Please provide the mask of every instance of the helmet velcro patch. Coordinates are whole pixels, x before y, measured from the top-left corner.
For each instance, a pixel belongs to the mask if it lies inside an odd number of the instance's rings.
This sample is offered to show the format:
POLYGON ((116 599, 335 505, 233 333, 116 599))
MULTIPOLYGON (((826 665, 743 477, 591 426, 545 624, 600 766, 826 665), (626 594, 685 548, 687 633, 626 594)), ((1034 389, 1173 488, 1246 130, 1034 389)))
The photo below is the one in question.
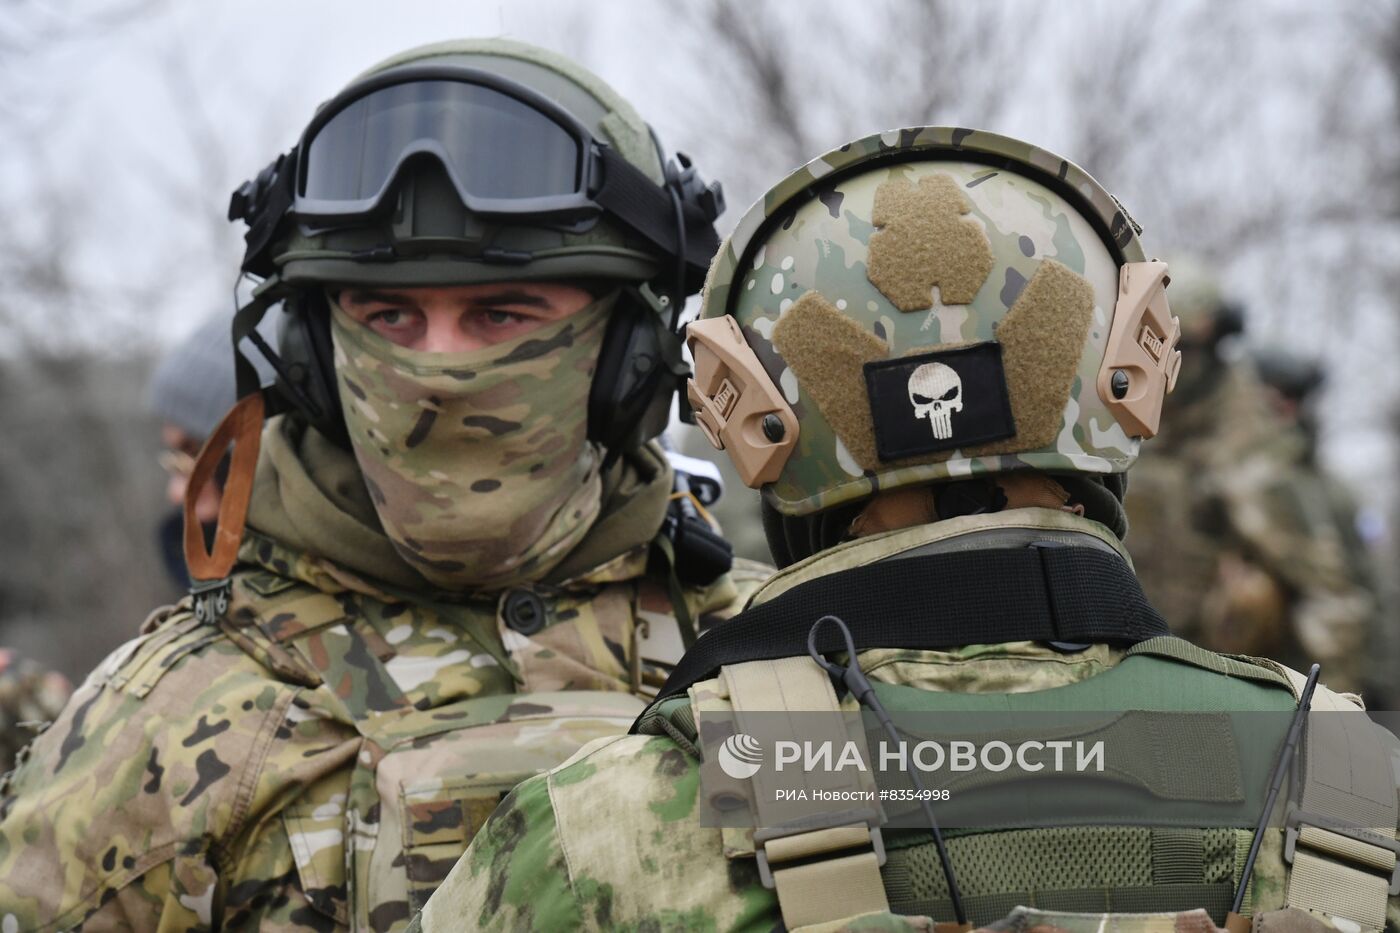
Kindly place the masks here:
POLYGON ((818 292, 808 291, 776 322, 771 343, 797 377, 801 392, 813 402, 860 467, 874 472, 897 460, 899 466, 946 460, 955 449, 966 457, 1035 450, 1055 443, 1093 317, 1094 290, 1087 280, 1057 261, 1046 259, 1041 264, 995 331, 995 341, 973 345, 958 343, 910 348, 906 355, 891 360, 887 343, 841 312, 818 292), (918 382, 930 392, 915 392, 911 382, 921 363, 938 364, 962 377, 967 359, 977 372, 977 413, 956 413, 957 429, 931 419, 932 407, 915 416, 912 397, 940 398, 953 388, 948 373, 936 368, 925 369, 918 382), (931 396, 940 379, 949 384, 931 396), (1004 412, 999 397, 1010 405, 1004 412))
POLYGON ((803 395, 812 400, 859 465, 870 470, 878 464, 874 434, 867 407, 863 368, 866 363, 884 359, 890 354, 886 342, 868 331, 840 311, 818 292, 809 290, 779 320, 772 330, 772 344, 796 375, 803 395))
POLYGON ((1053 444, 1060 430, 1063 412, 1068 402, 1093 316, 1094 302, 1093 286, 1084 278, 1056 260, 1044 259, 1006 316, 997 325, 994 334, 1003 347, 1006 378, 1017 429, 1014 439, 966 452, 970 455, 1033 450, 1053 444))
POLYGON ((870 236, 866 276, 900 311, 907 312, 932 307, 932 287, 938 284, 943 305, 963 305, 971 302, 993 269, 994 257, 987 234, 974 219, 963 217, 971 212, 971 205, 950 174, 942 173, 921 177, 916 187, 907 178, 893 177, 878 186, 874 200, 872 222, 881 229, 870 236))

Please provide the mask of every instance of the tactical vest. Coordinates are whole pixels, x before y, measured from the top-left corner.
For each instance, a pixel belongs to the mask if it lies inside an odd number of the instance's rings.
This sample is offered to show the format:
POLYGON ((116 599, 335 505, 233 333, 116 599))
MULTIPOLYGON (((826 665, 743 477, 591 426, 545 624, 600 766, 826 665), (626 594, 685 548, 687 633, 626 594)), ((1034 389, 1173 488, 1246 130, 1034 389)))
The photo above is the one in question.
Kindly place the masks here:
MULTIPOLYGON (((1117 929, 1156 924, 1208 929, 1225 921, 1253 835, 1253 828, 1101 825, 1059 825, 1040 828, 944 831, 970 921, 978 927, 1033 911, 1044 919, 1092 914, 1117 929)), ((1300 790, 1290 795, 1284 833, 1268 832, 1245 901, 1244 914, 1291 908, 1321 914, 1341 928, 1383 929, 1388 896, 1398 892, 1395 780, 1389 763, 1394 739, 1358 714, 1347 733, 1309 744, 1300 790)), ((788 929, 871 916, 952 917, 950 895, 927 832, 881 833, 881 809, 843 813, 839 820, 782 826, 763 819, 773 797, 761 771, 743 791, 759 830, 722 829, 726 857, 756 860, 765 885, 774 889, 788 929)), ((1218 655, 1165 635, 1140 642, 1113 669, 1075 684, 1023 694, 942 693, 883 683, 875 686, 887 709, 949 712, 1065 710, 1094 711, 1288 711, 1293 709, 1305 678, 1271 662, 1248 662, 1218 655)), ((726 664, 717 677, 651 709, 637 731, 695 739, 709 710, 727 717, 742 732, 745 714, 839 710, 830 679, 809 657, 787 658, 726 664)), ((1256 814, 1269 775, 1256 767, 1237 776, 1241 785, 1258 790, 1244 809, 1256 814)), ((1358 712, 1351 702, 1319 686, 1312 709, 1358 712)), ((1149 767, 1115 777, 1161 790, 1171 779, 1149 767)), ((813 790, 831 778, 808 774, 813 790)))
MULTIPOLYGON (((297 791, 276 817, 283 821, 304 890, 316 908, 350 929, 393 930, 407 924, 449 872, 489 814, 519 781, 563 762, 588 741, 624 731, 645 704, 627 689, 628 681, 659 683, 657 670, 640 670, 636 658, 681 653, 675 622, 654 610, 671 602, 665 585, 647 576, 601 585, 583 593, 535 591, 522 625, 522 589, 502 595, 494 613, 423 623, 475 650, 432 661, 431 669, 405 670, 388 640, 357 616, 357 602, 369 599, 349 592, 333 595, 276 575, 258 572, 235 578, 234 601, 220 628, 280 678, 308 688, 292 706, 289 726, 312 716, 342 724, 344 740, 325 752, 342 760, 323 777, 297 791), (579 685, 601 687, 611 679, 618 687, 511 693, 506 665, 526 671, 550 650, 520 633, 522 628, 576 641, 598 640, 591 657, 602 660, 591 681, 578 664, 579 685), (473 696, 472 676, 483 676, 488 695, 473 696), (474 665, 488 653, 498 655, 500 664, 474 665), (574 624, 582 613, 599 624, 585 628, 574 624), (506 639, 506 652, 489 644, 499 633, 506 639)), ((403 612, 432 612, 414 604, 403 612)))

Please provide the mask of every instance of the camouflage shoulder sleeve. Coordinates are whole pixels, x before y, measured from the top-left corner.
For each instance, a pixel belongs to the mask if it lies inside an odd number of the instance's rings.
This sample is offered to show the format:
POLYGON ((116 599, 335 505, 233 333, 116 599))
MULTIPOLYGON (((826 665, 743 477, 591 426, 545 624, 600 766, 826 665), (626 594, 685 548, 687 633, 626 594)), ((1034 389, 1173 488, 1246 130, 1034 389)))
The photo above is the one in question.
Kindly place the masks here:
POLYGON ((207 929, 212 921, 220 860, 227 858, 227 841, 248 822, 256 776, 296 690, 271 679, 266 669, 239 651, 220 631, 200 623, 187 611, 176 611, 118 650, 92 673, 51 727, 35 740, 26 761, 0 786, 0 927, 7 929, 69 929, 98 914, 118 928, 207 929))
POLYGON ((540 774, 518 785, 497 809, 410 928, 430 931, 535 929, 543 931, 580 929, 583 924, 582 910, 571 883, 567 862, 554 818, 547 774, 540 774))
POLYGON ((727 859, 720 829, 702 827, 698 820, 699 762, 667 737, 619 736, 597 741, 546 775, 529 780, 493 815, 423 913, 423 930, 469 929, 478 923, 487 929, 771 929, 777 916, 773 894, 762 886, 753 859, 727 859))
POLYGON ((690 607, 695 618, 703 621, 702 626, 730 618, 744 609, 753 593, 775 572, 774 568, 758 562, 742 558, 735 558, 732 569, 707 587, 689 591, 693 596, 690 607))

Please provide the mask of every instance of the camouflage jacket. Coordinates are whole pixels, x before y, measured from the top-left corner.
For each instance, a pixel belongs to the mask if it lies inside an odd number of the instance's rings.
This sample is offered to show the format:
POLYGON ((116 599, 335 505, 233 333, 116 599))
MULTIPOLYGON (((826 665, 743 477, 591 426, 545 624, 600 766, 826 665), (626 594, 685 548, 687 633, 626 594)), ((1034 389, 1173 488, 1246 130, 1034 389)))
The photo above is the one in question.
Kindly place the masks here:
MULTIPOLYGON (((600 739, 548 774, 523 782, 499 808, 415 922, 423 930, 573 930, 647 929, 772 930, 780 924, 776 894, 761 883, 751 831, 701 826, 699 743, 672 719, 664 734, 640 734, 600 739)), ((1069 686, 1109 673, 1125 658, 1125 651, 1102 644, 1065 652, 1036 642, 968 646, 944 651, 877 649, 860 651, 859 664, 871 680, 942 692, 1013 694, 1069 686)), ((1029 509, 955 519, 849 542, 778 573, 754 597, 753 604, 763 603, 804 581, 944 542, 954 548, 978 546, 972 532, 1027 530, 1027 542, 1050 528, 1122 550, 1115 538, 1099 525, 1064 513, 1029 509)), ((1001 863, 983 847, 977 884, 999 883, 988 865, 1005 864, 1013 881, 1053 897, 1062 866, 1036 860, 1030 839, 1011 832, 1001 863)), ((1283 901, 1283 833, 1273 829, 1264 841, 1251 888, 1255 910, 1272 909, 1283 901)), ((1102 859, 1080 859, 1097 867, 1076 883, 1102 892, 1120 884, 1152 888, 1155 878, 1125 879, 1123 865, 1136 845, 1117 838, 1103 845, 1102 859)), ((880 914, 802 928, 814 930, 930 930, 930 919, 880 914)), ((1216 863, 1224 878, 1238 877, 1238 841, 1224 836, 1202 849, 1206 863, 1216 863)), ((1103 926, 1101 916, 1093 929, 1169 929, 1171 917, 1138 915, 1103 926)), ((711 679, 690 688, 690 709, 703 712, 719 681, 711 679)), ((1192 929, 1214 929, 1208 917, 1200 912, 1180 915, 1192 929)), ((949 840, 956 863, 961 844, 981 840, 976 833, 949 840)), ((964 893, 990 897, 996 889, 965 889, 964 893)), ((995 929, 1026 928, 1026 923, 1000 923, 995 929)), ((1083 919, 1059 925, 1071 930, 1086 926, 1083 919)))
MULTIPOLYGON (((598 559, 568 577, 502 593, 451 597, 409 585, 404 565, 351 565, 316 555, 372 539, 372 525, 349 458, 287 423, 267 427, 248 531, 232 581, 231 606, 214 625, 200 623, 186 601, 149 619, 138 638, 119 649, 92 674, 7 783, 0 826, 0 927, 7 931, 72 929, 271 930, 391 929, 405 924, 461 853, 477 827, 516 781, 558 763, 591 738, 625 730, 662 672, 643 660, 679 653, 667 583, 648 567, 648 549, 669 493, 669 472, 653 450, 612 476, 602 518, 584 544, 598 559)), ((735 612, 763 570, 745 565, 707 587, 684 590, 689 612, 702 623, 735 612)), ((387 561, 389 544, 363 544, 371 560, 387 561)))
POLYGON ((1169 397, 1161 435, 1148 445, 1131 475, 1125 504, 1129 519, 1128 545, 1149 600, 1163 612, 1176 632, 1214 651, 1272 657, 1300 669, 1318 661, 1329 683, 1341 690, 1357 691, 1364 680, 1367 637, 1371 635, 1378 606, 1364 567, 1347 546, 1350 530, 1342 527, 1306 451, 1306 439, 1271 413, 1252 368, 1239 362, 1210 375, 1188 398, 1169 397))

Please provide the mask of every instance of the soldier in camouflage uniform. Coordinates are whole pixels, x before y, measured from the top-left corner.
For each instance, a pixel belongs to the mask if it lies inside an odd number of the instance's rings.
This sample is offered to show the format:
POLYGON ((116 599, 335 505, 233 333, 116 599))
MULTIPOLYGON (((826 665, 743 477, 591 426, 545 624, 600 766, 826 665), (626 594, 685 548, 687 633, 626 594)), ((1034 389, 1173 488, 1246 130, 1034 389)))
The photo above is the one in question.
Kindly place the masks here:
MULTIPOLYGON (((546 51, 507 41, 460 41, 416 49, 377 66, 321 110, 296 148, 236 194, 231 212, 251 221, 245 268, 265 280, 234 322, 235 344, 276 301, 286 305, 275 391, 288 410, 260 428, 263 395, 240 359, 240 400, 209 446, 222 453, 229 424, 236 437, 213 555, 185 539, 198 593, 153 617, 91 675, 4 788, 0 843, 0 929, 391 930, 407 924, 505 793, 522 778, 559 763, 589 739, 625 730, 698 629, 734 613, 767 569, 708 561, 698 572, 676 528, 671 466, 654 443, 683 370, 671 310, 697 289, 717 239, 711 224, 721 200, 684 164, 665 161, 646 124, 613 90, 575 64, 546 51), (240 481, 252 492, 241 543, 236 530, 240 481), (240 452, 261 446, 255 471, 242 472, 240 452), (230 536, 229 572, 209 575, 230 536)), ((214 464, 207 450, 194 469, 189 503, 214 464)))
POLYGON ((1215 651, 1277 658, 1296 667, 1317 660, 1328 673, 1329 684, 1341 690, 1361 691, 1365 672, 1366 638, 1378 607, 1348 546, 1350 531, 1338 525, 1324 498, 1298 494, 1298 472, 1309 470, 1309 439, 1294 421, 1280 417, 1250 360, 1224 357, 1221 341, 1241 329, 1240 311, 1225 301, 1214 278, 1196 261, 1173 262, 1173 307, 1182 321, 1185 358, 1179 386, 1165 407, 1161 434, 1133 476, 1125 502, 1131 529, 1128 545, 1147 595, 1171 622, 1174 631, 1215 651))
POLYGON ((6 772, 15 766, 18 756, 37 732, 58 716, 72 692, 71 685, 63 675, 43 668, 29 660, 18 658, 9 649, 0 649, 0 772, 6 772))
MULTIPOLYGON (((696 372, 688 391, 700 424, 762 495, 766 532, 780 571, 759 590, 744 614, 700 639, 630 735, 599 740, 553 771, 520 784, 488 823, 416 921, 424 931, 475 929, 929 930, 957 914, 926 830, 879 833, 879 813, 849 809, 825 822, 763 822, 757 781, 706 789, 700 763, 714 747, 706 716, 856 709, 852 693, 839 700, 827 673, 850 658, 900 709, 1271 710, 1291 718, 1305 679, 1276 663, 1223 658, 1173 637, 1142 595, 1123 544, 1122 481, 1179 370, 1178 325, 1166 306, 1166 264, 1146 259, 1136 225, 1091 177, 1064 159, 1016 140, 967 129, 914 128, 868 137, 821 156, 780 183, 741 220, 709 271, 701 319, 688 329, 696 372), (745 799, 756 811, 754 830, 702 823, 702 814, 745 799), (824 613, 837 614, 855 635, 852 644, 814 631, 824 613), (1064 705, 1096 695, 1105 705, 1064 705)), ((1215 930, 1230 910, 1251 828, 1057 826, 945 833, 971 924, 1018 930, 1215 930)), ((1298 850, 1290 884, 1279 830, 1266 830, 1244 910, 1278 929, 1379 929, 1385 922, 1387 877, 1298 850), (1367 889, 1364 897, 1341 894, 1354 879, 1367 889)), ((1367 773, 1378 781, 1375 840, 1395 839, 1394 779, 1383 755, 1367 773)), ((1319 687, 1311 708, 1357 710, 1339 695, 1319 687)), ((1393 867, 1393 853, 1378 843, 1350 850, 1393 867)))
POLYGON ((1363 620, 1365 649, 1353 663, 1360 679, 1359 691, 1371 709, 1394 710, 1397 696, 1393 674, 1396 652, 1396 633, 1384 618, 1382 607, 1386 606, 1377 572, 1374 537, 1379 531, 1363 534, 1363 518, 1353 489, 1319 460, 1320 396, 1327 379, 1322 365, 1284 347, 1274 346, 1255 351, 1251 356, 1273 410, 1284 423, 1296 429, 1302 437, 1301 453, 1280 476, 1276 498, 1290 521, 1307 529, 1306 535, 1323 560, 1340 550, 1343 556, 1348 589, 1357 608, 1344 619, 1339 629, 1327 633, 1326 646, 1341 634, 1356 639, 1346 624, 1356 625, 1355 618, 1363 620))

